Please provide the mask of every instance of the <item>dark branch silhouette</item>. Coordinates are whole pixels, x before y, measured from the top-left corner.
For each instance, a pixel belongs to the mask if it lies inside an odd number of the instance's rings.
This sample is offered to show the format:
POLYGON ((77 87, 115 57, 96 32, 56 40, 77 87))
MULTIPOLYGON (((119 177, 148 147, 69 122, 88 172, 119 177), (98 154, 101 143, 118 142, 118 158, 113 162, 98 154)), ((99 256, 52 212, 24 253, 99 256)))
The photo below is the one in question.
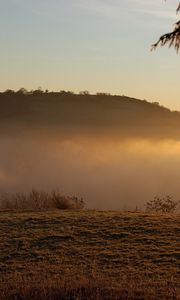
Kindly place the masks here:
MULTIPOLYGON (((155 50, 158 46, 166 46, 164 45, 168 44, 170 48, 171 47, 173 46, 178 53, 180 46, 180 19, 179 21, 175 23, 175 25, 174 30, 161 36, 157 42, 152 45, 151 50, 155 50)), ((177 14, 180 10, 180 1, 176 10, 177 14)))

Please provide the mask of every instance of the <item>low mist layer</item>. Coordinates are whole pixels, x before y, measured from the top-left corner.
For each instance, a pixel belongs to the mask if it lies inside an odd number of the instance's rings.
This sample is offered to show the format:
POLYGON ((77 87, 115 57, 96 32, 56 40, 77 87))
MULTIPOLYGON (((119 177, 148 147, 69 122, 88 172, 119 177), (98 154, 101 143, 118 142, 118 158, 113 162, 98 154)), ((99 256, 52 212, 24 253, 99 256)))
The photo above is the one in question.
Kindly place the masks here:
POLYGON ((33 188, 45 191, 55 190, 59 189, 63 194, 72 195, 83 197, 88 208, 105 209, 133 209, 137 206, 143 208, 144 203, 152 198, 156 195, 165 195, 169 194, 178 199, 180 192, 179 180, 180 156, 180 142, 171 140, 166 140, 128 139, 120 139, 109 136, 100 136, 95 138, 92 136, 74 136, 66 138, 49 134, 47 136, 37 133, 21 137, 0 138, 0 192, 29 191, 33 188))

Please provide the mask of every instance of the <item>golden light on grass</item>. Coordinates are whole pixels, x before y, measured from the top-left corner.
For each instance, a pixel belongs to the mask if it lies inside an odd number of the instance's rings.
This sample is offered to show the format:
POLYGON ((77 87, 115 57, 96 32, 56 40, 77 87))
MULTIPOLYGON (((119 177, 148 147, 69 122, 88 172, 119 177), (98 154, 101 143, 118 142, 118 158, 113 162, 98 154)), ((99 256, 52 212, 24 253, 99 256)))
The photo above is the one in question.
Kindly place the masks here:
POLYGON ((56 299, 57 295, 63 299, 67 297, 78 297, 78 299, 117 299, 138 299, 171 299, 179 299, 180 292, 179 261, 179 239, 179 215, 158 215, 154 214, 86 211, 82 212, 72 211, 63 212, 57 211, 49 212, 22 212, 18 213, 0 212, 0 240, 1 246, 0 268, 1 272, 0 283, 0 292, 3 300, 15 299, 15 295, 24 299, 40 299, 56 299))

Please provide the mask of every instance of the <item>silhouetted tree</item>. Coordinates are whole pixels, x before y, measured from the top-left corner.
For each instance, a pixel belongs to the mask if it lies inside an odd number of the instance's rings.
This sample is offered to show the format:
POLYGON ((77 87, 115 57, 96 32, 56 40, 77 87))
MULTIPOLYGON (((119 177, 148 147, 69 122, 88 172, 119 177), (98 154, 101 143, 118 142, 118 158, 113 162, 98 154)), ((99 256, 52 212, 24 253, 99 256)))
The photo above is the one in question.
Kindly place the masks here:
POLYGON ((14 95, 15 93, 15 91, 11 89, 7 89, 4 93, 4 94, 9 95, 14 95))
MULTIPOLYGON (((163 46, 167 44, 169 45, 169 47, 173 46, 178 53, 180 46, 180 19, 177 23, 176 21, 173 31, 170 32, 162 35, 157 42, 153 44, 151 50, 153 50, 157 48, 157 46, 163 46)), ((177 14, 180 10, 180 1, 179 4, 176 10, 177 14)))
POLYGON ((23 95, 27 95, 28 94, 28 90, 24 88, 20 88, 16 93, 16 94, 23 95))
POLYGON ((39 88, 33 91, 33 95, 40 95, 44 93, 41 87, 37 87, 39 88))
POLYGON ((104 97, 111 96, 111 95, 112 94, 108 93, 99 92, 95 94, 98 96, 104 97))
POLYGON ((86 96, 91 94, 88 92, 90 91, 88 91, 84 90, 86 91, 81 91, 80 90, 79 95, 86 95, 86 96))
POLYGON ((71 91, 65 91, 63 90, 58 93, 61 95, 66 96, 70 96, 75 95, 75 93, 71 91))

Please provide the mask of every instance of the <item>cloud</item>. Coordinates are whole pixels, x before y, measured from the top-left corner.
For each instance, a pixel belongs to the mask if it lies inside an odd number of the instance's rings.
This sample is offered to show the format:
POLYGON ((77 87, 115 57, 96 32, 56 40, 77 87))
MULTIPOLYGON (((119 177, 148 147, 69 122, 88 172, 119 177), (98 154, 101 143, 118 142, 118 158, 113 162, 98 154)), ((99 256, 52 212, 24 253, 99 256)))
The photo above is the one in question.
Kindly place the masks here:
POLYGON ((122 15, 126 14, 127 15, 139 14, 144 15, 148 15, 154 17, 168 19, 175 19, 176 15, 175 13, 176 5, 175 1, 171 1, 171 3, 167 3, 163 4, 161 1, 153 0, 149 1, 139 0, 120 0, 122 1, 114 0, 75 0, 76 6, 77 6, 85 11, 101 16, 108 17, 118 18, 122 18, 122 15))
POLYGON ((152 0, 148 1, 138 0, 133 0, 128 2, 130 3, 131 2, 132 9, 136 12, 138 12, 145 15, 149 15, 160 18, 171 19, 175 19, 176 15, 176 7, 177 3, 174 1, 169 1, 172 3, 164 3, 161 1, 152 0))
POLYGON ((164 3, 164 1, 159 0, 120 0, 122 1, 116 0, 66 0, 54 0, 50 2, 46 0, 34 0, 30 1, 24 0, 14 0, 12 1, 21 7, 25 8, 35 14, 51 17, 54 21, 59 20, 59 16, 60 14, 62 19, 62 11, 68 18, 68 14, 69 15, 75 14, 77 10, 81 10, 84 14, 88 14, 100 17, 107 17, 107 18, 124 20, 124 18, 132 17, 136 17, 140 14, 146 16, 148 15, 155 18, 173 19, 177 18, 176 17, 175 9, 176 11, 177 2, 174 0, 164 3))

